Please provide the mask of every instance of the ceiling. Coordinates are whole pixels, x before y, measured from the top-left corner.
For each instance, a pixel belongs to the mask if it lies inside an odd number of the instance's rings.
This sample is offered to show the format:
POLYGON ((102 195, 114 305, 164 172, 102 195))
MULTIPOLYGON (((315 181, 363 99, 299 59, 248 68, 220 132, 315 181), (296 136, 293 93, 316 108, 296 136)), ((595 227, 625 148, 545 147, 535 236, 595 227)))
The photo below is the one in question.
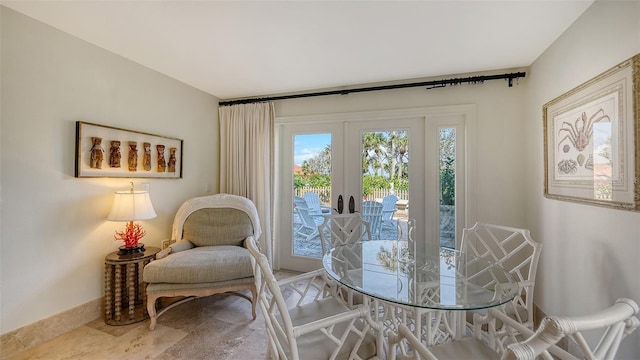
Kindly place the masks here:
POLYGON ((362 84, 497 70, 529 66, 543 52, 592 4, 593 0, 507 1, 442 1, 0 1, 3 5, 222 99, 269 95, 362 84))

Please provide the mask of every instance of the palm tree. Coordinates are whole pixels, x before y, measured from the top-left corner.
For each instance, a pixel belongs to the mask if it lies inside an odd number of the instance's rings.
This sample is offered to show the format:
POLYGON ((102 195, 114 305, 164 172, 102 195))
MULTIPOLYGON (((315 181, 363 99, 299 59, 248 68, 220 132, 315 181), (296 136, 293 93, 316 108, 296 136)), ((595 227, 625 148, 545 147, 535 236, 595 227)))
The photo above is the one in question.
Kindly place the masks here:
POLYGON ((379 168, 380 171, 380 175, 382 175, 382 168, 384 151, 382 147, 385 142, 385 138, 383 134, 378 132, 368 132, 363 135, 362 144, 363 142, 363 153, 362 158, 363 174, 370 173, 369 169, 373 170, 374 175, 379 168))
POLYGON ((395 178, 397 160, 396 151, 397 153, 396 144, 398 136, 397 131, 391 131, 388 135, 387 141, 386 141, 385 145, 387 157, 386 166, 389 177, 391 179, 395 178))
POLYGON ((389 133, 389 137, 386 145, 389 156, 388 172, 391 180, 396 177, 400 178, 404 175, 404 171, 407 162, 404 157, 408 155, 408 137, 406 131, 393 131, 389 133))
POLYGON ((331 144, 327 144, 324 149, 316 154, 312 157, 304 161, 302 165, 302 170, 305 175, 318 174, 327 175, 331 175, 331 144))

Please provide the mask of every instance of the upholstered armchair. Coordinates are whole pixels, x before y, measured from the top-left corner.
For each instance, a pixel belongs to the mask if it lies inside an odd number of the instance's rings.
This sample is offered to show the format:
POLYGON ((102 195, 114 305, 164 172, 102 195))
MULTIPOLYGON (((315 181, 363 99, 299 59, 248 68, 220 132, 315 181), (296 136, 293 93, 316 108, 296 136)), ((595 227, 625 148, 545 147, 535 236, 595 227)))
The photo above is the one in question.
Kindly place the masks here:
POLYGON ((244 298, 251 302, 253 319, 256 317, 256 291, 250 255, 244 243, 250 236, 257 241, 261 234, 261 230, 257 211, 252 201, 240 196, 225 194, 211 195, 189 199, 178 209, 174 219, 171 238, 172 244, 157 254, 156 260, 144 267, 143 279, 147 286, 147 308, 150 318, 150 330, 154 329, 159 316, 173 307, 196 298, 222 293, 227 293, 244 298), (185 297, 157 311, 158 299, 163 297, 185 297), (241 292, 251 291, 251 297, 241 292))

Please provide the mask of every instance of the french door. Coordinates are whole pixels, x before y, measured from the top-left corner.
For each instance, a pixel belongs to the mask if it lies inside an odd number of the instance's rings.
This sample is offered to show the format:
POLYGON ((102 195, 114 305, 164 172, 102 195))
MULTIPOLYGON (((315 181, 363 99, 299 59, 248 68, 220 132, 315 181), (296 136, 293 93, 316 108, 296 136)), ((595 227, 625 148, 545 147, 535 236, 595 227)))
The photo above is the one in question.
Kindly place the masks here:
POLYGON ((410 218, 416 220, 417 248, 426 248, 428 243, 439 243, 448 236, 453 248, 463 225, 463 201, 455 201, 453 219, 444 219, 441 205, 444 191, 447 202, 464 193, 464 141, 464 117, 435 115, 429 118, 423 114, 393 112, 333 115, 311 122, 304 118, 281 119, 277 124, 276 143, 277 174, 276 245, 276 267, 298 271, 309 271, 321 267, 322 254, 317 226, 323 221, 323 214, 336 213, 341 195, 345 214, 349 209, 349 200, 353 197, 355 211, 360 212, 365 201, 367 205, 373 202, 382 203, 385 196, 393 195, 397 198, 396 211, 388 218, 379 222, 373 230, 376 238, 398 238, 398 222, 410 218), (453 144, 448 157, 443 157, 443 139, 453 144), (444 232, 441 225, 445 220, 450 223, 448 227, 450 234, 444 232), (447 159, 450 172, 443 172, 443 158, 447 159), (443 186, 443 173, 448 176, 451 186, 443 186))

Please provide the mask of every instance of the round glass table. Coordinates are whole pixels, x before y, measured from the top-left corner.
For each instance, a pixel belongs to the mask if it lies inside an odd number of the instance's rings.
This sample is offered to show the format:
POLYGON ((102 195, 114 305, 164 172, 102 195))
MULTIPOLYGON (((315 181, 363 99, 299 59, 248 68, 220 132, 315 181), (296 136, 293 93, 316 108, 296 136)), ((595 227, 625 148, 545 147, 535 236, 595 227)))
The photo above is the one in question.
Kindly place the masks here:
POLYGON ((443 310, 470 310, 496 307, 512 300, 519 290, 518 283, 506 270, 496 264, 463 252, 441 247, 427 248, 424 254, 416 254, 410 242, 398 240, 372 240, 352 243, 331 249, 323 258, 323 265, 328 274, 341 284, 354 291, 377 299, 410 307, 443 310))

